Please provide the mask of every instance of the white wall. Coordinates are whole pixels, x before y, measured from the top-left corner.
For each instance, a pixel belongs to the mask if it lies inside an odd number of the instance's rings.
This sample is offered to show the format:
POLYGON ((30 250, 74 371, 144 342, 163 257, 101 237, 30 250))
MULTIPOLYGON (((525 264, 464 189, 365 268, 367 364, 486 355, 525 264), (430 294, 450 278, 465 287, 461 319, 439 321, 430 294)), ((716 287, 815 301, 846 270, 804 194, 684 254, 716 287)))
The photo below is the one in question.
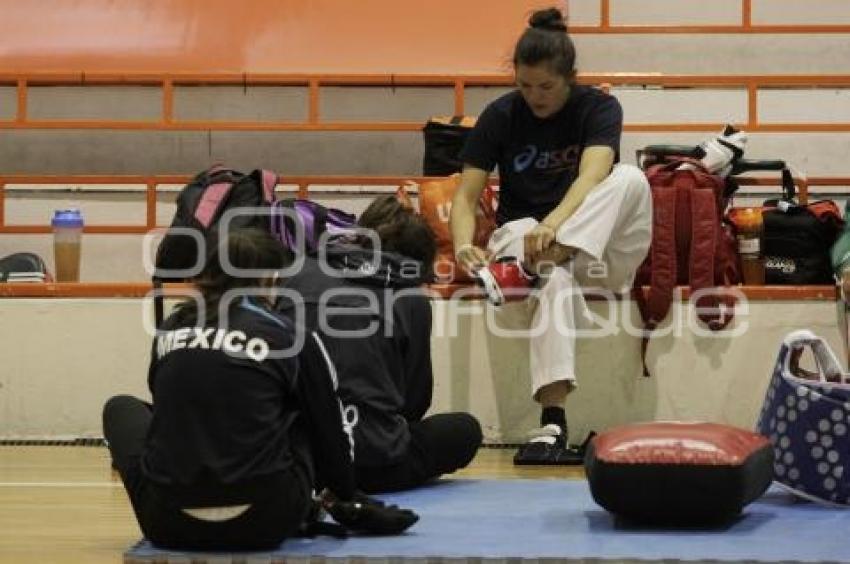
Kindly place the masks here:
MULTIPOLYGON (((708 420, 748 427, 753 426, 782 336, 793 330, 806 327, 825 337, 841 356, 834 304, 828 301, 759 303, 751 303, 749 315, 739 315, 734 324, 743 334, 733 338, 701 338, 685 327, 681 335, 653 336, 647 361, 653 376, 644 379, 640 371, 639 339, 622 332, 617 335, 579 340, 577 368, 580 388, 568 398, 567 410, 574 439, 580 439, 591 429, 598 431, 625 422, 659 419, 708 420)), ((100 408, 112 394, 129 393, 147 398, 146 375, 150 343, 143 324, 143 315, 150 315, 151 306, 138 299, 0 299, 0 342, 5 367, 0 374, 0 438, 100 437, 100 408)), ((519 338, 501 337, 487 330, 487 309, 481 301, 434 301, 433 361, 435 378, 434 411, 469 410, 482 421, 487 442, 520 442, 537 423, 538 409, 530 399, 527 342, 519 338)), ((501 328, 518 328, 520 304, 510 304, 503 314, 501 328)), ((676 316, 687 315, 687 304, 678 305, 676 316)), ((605 311, 597 304, 591 304, 597 315, 605 311)), ((630 303, 625 310, 637 316, 630 303)))

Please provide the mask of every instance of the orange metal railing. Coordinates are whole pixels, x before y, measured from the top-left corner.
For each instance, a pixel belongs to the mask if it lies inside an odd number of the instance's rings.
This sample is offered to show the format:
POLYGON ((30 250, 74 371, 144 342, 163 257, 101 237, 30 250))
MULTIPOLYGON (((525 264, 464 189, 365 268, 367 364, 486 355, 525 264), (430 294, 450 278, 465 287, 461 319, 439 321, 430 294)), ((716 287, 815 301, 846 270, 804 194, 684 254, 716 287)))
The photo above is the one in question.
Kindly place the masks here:
POLYGON ((599 0, 599 23, 595 25, 569 25, 570 34, 731 34, 759 34, 850 33, 850 25, 842 24, 762 24, 753 22, 752 13, 752 0, 741 0, 740 11, 740 24, 735 25, 723 24, 675 25, 657 25, 647 24, 635 25, 611 24, 612 18, 611 0, 599 0))
MULTIPOLYGON (((183 185, 192 178, 188 175, 21 175, 0 175, 0 234, 46 234, 51 232, 50 225, 8 225, 5 216, 5 198, 7 185, 145 185, 145 223, 130 224, 87 225, 84 231, 93 234, 143 234, 162 226, 156 226, 157 187, 161 185, 183 185)), ((307 198, 311 196, 310 188, 324 186, 385 186, 396 187, 426 181, 428 177, 414 176, 283 176, 280 180, 281 185, 295 185, 298 197, 307 198)), ((850 177, 815 177, 806 179, 800 178, 795 179, 801 201, 805 203, 808 198, 808 190, 810 186, 831 187, 850 187, 850 177)), ((779 186, 781 181, 777 174, 770 177, 751 176, 738 178, 740 184, 752 186, 779 186)))
MULTIPOLYGON (((423 124, 419 121, 328 121, 321 118, 321 88, 335 86, 362 87, 441 87, 454 89, 454 105, 445 112, 460 115, 465 113, 467 88, 481 86, 511 86, 511 75, 366 75, 322 74, 312 75, 229 73, 205 74, 29 73, 25 74, 0 74, 0 84, 17 86, 17 107, 14 119, 0 120, 0 129, 108 129, 131 130, 243 130, 266 131, 419 131, 423 124), (174 88, 185 85, 300 86, 308 90, 306 120, 297 121, 181 120, 174 115, 174 88), (157 120, 35 119, 28 116, 29 88, 46 85, 87 86, 120 85, 138 85, 159 86, 162 96, 162 110, 157 120)), ((633 85, 677 88, 738 89, 747 91, 747 121, 739 125, 752 132, 850 132, 850 122, 812 123, 763 123, 758 116, 759 92, 764 89, 785 88, 850 88, 850 75, 670 75, 647 73, 613 73, 609 74, 580 74, 579 83, 608 87, 633 85)), ((623 130, 635 132, 716 131, 723 123, 626 123, 623 130)))
MULTIPOLYGON (((145 298, 152 290, 151 284, 146 282, 124 282, 96 283, 82 282, 78 283, 0 283, 0 299, 7 298, 145 298)), ((738 291, 748 298, 754 300, 788 301, 821 300, 831 301, 837 299, 838 293, 837 287, 828 285, 818 286, 738 286, 738 291)), ((463 299, 473 299, 483 297, 481 293, 476 291, 467 284, 430 284, 428 290, 435 297, 446 299, 456 297, 463 299)), ((164 284, 164 295, 168 298, 180 298, 189 296, 190 284, 164 284)), ((682 287, 682 300, 688 300, 690 296, 690 288, 682 287)), ((593 299, 593 295, 588 295, 588 299, 593 299)))
MULTIPOLYGON (((83 282, 63 282, 61 283, 0 283, 0 298, 22 297, 35 298, 56 298, 61 297, 84 298, 142 298, 148 295, 152 290, 151 282, 105 282, 101 283, 83 282)), ((162 295, 167 298, 181 298, 189 295, 190 284, 163 284, 162 295)))
MULTIPOLYGON (((49 225, 7 225, 5 215, 5 199, 8 185, 66 185, 70 186, 89 185, 145 185, 145 223, 132 224, 85 225, 84 232, 94 234, 144 234, 158 227, 156 223, 157 187, 161 185, 186 184, 193 176, 186 175, 0 175, 0 234, 44 234, 52 232, 49 225)), ((280 178, 279 185, 295 185, 298 197, 306 198, 310 196, 309 187, 350 185, 369 186, 385 186, 400 187, 411 182, 418 183, 429 179, 420 176, 322 176, 284 176, 280 178)))

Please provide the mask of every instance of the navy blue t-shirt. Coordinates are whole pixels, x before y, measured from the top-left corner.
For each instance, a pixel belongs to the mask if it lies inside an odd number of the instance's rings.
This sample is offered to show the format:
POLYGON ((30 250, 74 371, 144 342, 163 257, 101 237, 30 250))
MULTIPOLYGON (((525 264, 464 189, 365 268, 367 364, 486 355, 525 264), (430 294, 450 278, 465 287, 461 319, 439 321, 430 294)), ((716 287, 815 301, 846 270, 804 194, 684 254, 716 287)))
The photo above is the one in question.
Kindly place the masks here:
POLYGON ((593 87, 573 85, 566 105, 553 116, 542 119, 535 116, 517 89, 491 102, 480 116, 460 156, 462 162, 489 172, 498 164, 500 181, 500 193, 497 220, 499 224, 525 217, 533 217, 540 221, 558 205, 577 176, 580 158, 586 146, 610 146, 616 153, 615 161, 619 159, 619 147, 622 128, 622 109, 616 98, 593 87))

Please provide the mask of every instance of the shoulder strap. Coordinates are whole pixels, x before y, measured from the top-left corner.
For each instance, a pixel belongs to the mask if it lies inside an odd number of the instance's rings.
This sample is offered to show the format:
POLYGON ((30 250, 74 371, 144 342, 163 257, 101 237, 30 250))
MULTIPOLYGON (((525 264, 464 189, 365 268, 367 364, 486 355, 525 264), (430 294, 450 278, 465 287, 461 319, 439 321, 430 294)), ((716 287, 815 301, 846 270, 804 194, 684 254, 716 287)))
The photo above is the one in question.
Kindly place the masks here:
POLYGON ((696 187, 690 192, 691 206, 691 223, 692 229, 689 272, 689 283, 692 290, 697 290, 711 287, 715 285, 715 264, 719 234, 717 231, 719 227, 719 219, 716 207, 716 194, 709 188, 696 187))
MULTIPOLYGON (((203 192, 194 214, 195 219, 205 228, 209 228, 213 221, 219 214, 230 193, 231 189, 238 179, 234 171, 216 166, 205 172, 210 183, 203 192)), ((276 200, 274 191, 278 181, 278 176, 273 172, 266 170, 256 170, 253 174, 257 182, 262 186, 263 198, 266 203, 271 204, 276 200)))
POLYGON ((205 185, 193 216, 205 229, 209 228, 220 209, 223 201, 225 201, 234 183, 238 181, 243 175, 235 170, 224 168, 221 164, 217 164, 196 176, 193 181, 205 185))
POLYGON ((264 199, 270 205, 276 201, 275 188, 279 181, 278 175, 274 172, 263 169, 258 170, 258 171, 260 183, 263 189, 264 199))
POLYGON ((650 259, 651 267, 649 292, 645 301, 642 295, 637 301, 644 323, 644 333, 642 345, 642 353, 644 376, 649 376, 645 355, 650 334, 666 316, 672 303, 672 295, 676 284, 677 270, 677 258, 675 237, 676 217, 676 200, 677 188, 673 186, 661 186, 652 188, 653 210, 653 234, 650 259))
POLYGON ((652 330, 666 317, 672 302, 672 291, 676 284, 677 272, 677 257, 675 237, 677 187, 656 187, 653 192, 653 237, 651 253, 652 267, 650 281, 650 289, 647 304, 647 322, 652 330))
MULTIPOLYGON (((717 286, 719 282, 725 285, 728 281, 726 272, 721 272, 722 278, 718 280, 716 268, 727 266, 717 264, 723 252, 718 246, 724 244, 716 202, 717 194, 709 187, 697 187, 691 192, 692 232, 689 272, 689 281, 692 292, 717 286)), ((721 298, 715 293, 708 293, 697 297, 693 304, 697 309, 697 317, 712 330, 720 330, 726 327, 733 318, 733 312, 730 305, 728 296, 721 298)))
POLYGON ((234 182, 219 182, 208 186, 203 192, 194 213, 195 219, 205 228, 209 228, 213 220, 218 214, 232 187, 234 182))

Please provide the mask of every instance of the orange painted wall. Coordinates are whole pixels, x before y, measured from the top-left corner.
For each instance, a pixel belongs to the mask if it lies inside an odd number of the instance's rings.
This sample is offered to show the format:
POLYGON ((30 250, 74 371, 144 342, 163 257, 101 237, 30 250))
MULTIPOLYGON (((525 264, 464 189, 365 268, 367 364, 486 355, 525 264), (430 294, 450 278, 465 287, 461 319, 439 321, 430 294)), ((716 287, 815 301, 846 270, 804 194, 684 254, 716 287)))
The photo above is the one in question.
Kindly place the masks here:
POLYGON ((485 73, 506 71, 512 47, 532 8, 566 4, 561 0, 0 0, 0 73, 55 71, 84 72, 241 72, 290 73, 485 73))

